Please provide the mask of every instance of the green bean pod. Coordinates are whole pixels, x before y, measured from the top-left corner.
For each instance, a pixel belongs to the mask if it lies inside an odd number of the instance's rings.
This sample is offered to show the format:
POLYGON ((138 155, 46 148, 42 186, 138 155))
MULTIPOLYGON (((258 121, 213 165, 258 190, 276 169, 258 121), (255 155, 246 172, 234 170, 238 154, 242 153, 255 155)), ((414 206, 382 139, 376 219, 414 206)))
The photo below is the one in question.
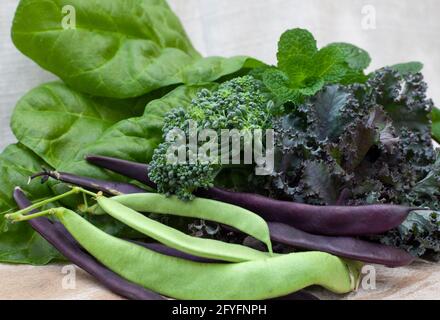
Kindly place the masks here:
POLYGON ((267 258, 271 254, 263 252, 241 245, 235 244, 209 239, 193 237, 145 216, 138 212, 114 200, 98 195, 96 199, 100 207, 111 216, 116 219, 134 229, 172 248, 197 256, 206 258, 231 262, 240 262, 267 258))
POLYGON ((74 212, 64 208, 54 210, 55 214, 76 240, 90 253, 106 266, 126 279, 166 296, 178 299, 207 299, 211 300, 220 299, 266 299, 278 297, 292 293, 312 285, 319 285, 336 293, 346 293, 352 291, 356 285, 359 277, 358 266, 356 262, 349 262, 326 253, 316 252, 295 253, 246 262, 227 264, 211 264, 194 262, 160 254, 130 242, 116 238, 104 232, 87 221, 74 212))
MULTIPOLYGON (((272 247, 268 225, 264 219, 249 210, 233 205, 209 199, 197 198, 189 202, 183 201, 174 196, 167 197, 165 195, 153 193, 140 193, 138 194, 129 194, 112 197, 111 199, 116 201, 138 212, 146 212, 160 214, 167 214, 185 217, 197 218, 212 221, 230 226, 265 243, 269 251, 272 252, 272 247)), ((98 208, 95 212, 100 213, 98 208)))

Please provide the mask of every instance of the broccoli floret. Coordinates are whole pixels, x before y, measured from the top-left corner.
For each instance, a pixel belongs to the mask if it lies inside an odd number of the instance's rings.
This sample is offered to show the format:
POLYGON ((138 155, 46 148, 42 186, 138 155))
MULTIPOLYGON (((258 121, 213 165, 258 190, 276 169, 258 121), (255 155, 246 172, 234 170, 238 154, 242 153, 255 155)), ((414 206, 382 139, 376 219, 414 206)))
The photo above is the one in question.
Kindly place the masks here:
POLYGON ((167 195, 175 194, 180 198, 184 200, 188 200, 192 198, 192 194, 196 189, 212 187, 217 171, 215 167, 216 166, 197 163, 195 164, 169 164, 166 156, 170 143, 164 142, 155 149, 152 160, 150 164, 149 178, 157 184, 158 191, 167 195))
MULTIPOLYGON (((245 76, 230 80, 220 85, 217 90, 211 91, 207 89, 200 90, 189 106, 175 108, 164 117, 163 136, 165 140, 172 130, 179 129, 189 136, 189 125, 191 121, 197 123, 198 129, 211 129, 216 131, 218 136, 218 150, 221 150, 221 129, 235 129, 240 130, 269 129, 272 124, 272 112, 273 104, 268 93, 260 81, 250 76, 245 76)), ((155 150, 150 167, 150 179, 156 183, 161 193, 178 195, 182 199, 191 199, 194 191, 199 188, 208 188, 213 186, 214 179, 222 168, 221 164, 209 163, 202 163, 197 160, 195 164, 185 163, 169 163, 168 152, 174 141, 165 141, 155 150)), ((185 152, 188 156, 192 152, 186 146, 185 152)))

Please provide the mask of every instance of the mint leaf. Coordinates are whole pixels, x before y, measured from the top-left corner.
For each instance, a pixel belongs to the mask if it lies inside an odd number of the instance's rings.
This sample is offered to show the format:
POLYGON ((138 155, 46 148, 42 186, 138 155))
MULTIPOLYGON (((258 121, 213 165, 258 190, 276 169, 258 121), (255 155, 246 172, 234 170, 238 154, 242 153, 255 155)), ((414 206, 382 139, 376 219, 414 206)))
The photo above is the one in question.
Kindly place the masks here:
POLYGON ((366 78, 363 71, 369 64, 371 60, 367 52, 353 45, 344 43, 335 43, 327 46, 318 51, 316 41, 311 33, 303 29, 293 29, 285 32, 280 38, 278 52, 277 56, 278 60, 278 68, 267 69, 262 77, 265 84, 277 97, 281 103, 289 101, 296 103, 302 103, 305 97, 314 95, 327 84, 336 83, 340 83, 347 84, 357 82, 364 82, 366 78))
POLYGON ((262 79, 267 88, 276 96, 281 103, 289 101, 297 101, 300 96, 299 91, 294 89, 289 86, 289 77, 283 72, 276 68, 272 68, 264 72, 262 76, 262 79))
POLYGON ((279 41, 277 57, 278 61, 278 68, 289 73, 294 73, 299 71, 302 69, 306 70, 311 67, 306 64, 309 64, 312 56, 318 51, 316 41, 311 33, 303 29, 292 29, 294 30, 289 30, 282 34, 279 41))

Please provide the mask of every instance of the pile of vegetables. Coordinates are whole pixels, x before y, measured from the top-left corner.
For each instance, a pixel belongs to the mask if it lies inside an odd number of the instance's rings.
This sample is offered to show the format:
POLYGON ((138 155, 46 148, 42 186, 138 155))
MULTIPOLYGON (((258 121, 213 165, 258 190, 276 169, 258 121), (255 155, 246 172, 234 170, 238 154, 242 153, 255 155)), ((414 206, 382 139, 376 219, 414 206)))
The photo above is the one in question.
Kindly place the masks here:
MULTIPOLYGON (((11 127, 19 142, 6 148, 0 156, 0 262, 43 264, 67 259, 84 269, 114 292, 131 299, 161 299, 165 296, 178 299, 270 299, 297 293, 289 298, 303 298, 301 289, 317 284, 337 293, 347 293, 357 288, 363 263, 376 263, 391 267, 407 266, 416 258, 439 260, 440 256, 439 188, 440 182, 440 159, 432 141, 440 138, 440 113, 427 96, 420 63, 413 62, 386 67, 368 74, 364 72, 371 60, 367 52, 348 43, 333 43, 319 49, 311 33, 302 29, 287 30, 280 38, 276 66, 271 66, 250 57, 202 57, 192 46, 179 21, 164 0, 69 1, 76 10, 77 29, 62 29, 62 0, 20 0, 12 28, 12 40, 19 50, 62 80, 42 85, 32 90, 18 102, 11 119, 11 127), (166 156, 171 143, 167 138, 176 128, 188 134, 190 121, 219 133, 223 129, 252 130, 275 129, 275 170, 269 175, 255 175, 256 163, 246 164, 200 163, 169 164, 166 156)), ((184 153, 190 156, 192 151, 186 147, 184 153)))

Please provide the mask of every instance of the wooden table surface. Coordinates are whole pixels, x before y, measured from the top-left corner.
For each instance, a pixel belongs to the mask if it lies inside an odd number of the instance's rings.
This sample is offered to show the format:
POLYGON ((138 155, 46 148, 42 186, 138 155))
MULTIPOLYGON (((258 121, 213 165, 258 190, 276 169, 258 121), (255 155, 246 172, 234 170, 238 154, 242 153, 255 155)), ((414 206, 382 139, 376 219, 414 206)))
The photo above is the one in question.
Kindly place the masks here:
MULTIPOLYGON (((93 300, 118 300, 122 298, 110 292, 94 280, 90 275, 78 268, 72 269, 73 265, 66 268, 63 264, 53 264, 48 266, 38 267, 26 265, 14 265, 0 264, 0 299, 41 299, 64 300, 80 299, 93 300), (72 270, 75 270, 74 282, 66 280, 66 275, 72 281, 72 270), (75 288, 70 284, 75 283, 75 288), (71 285, 66 286, 66 282, 71 285)), ((419 261, 408 267, 393 269, 375 266, 376 274, 376 290, 368 290, 360 288, 356 292, 346 295, 336 295, 319 288, 312 288, 308 290, 323 299, 351 299, 355 300, 376 299, 402 299, 406 300, 425 299, 431 299, 440 300, 440 264, 428 263, 419 261)))

